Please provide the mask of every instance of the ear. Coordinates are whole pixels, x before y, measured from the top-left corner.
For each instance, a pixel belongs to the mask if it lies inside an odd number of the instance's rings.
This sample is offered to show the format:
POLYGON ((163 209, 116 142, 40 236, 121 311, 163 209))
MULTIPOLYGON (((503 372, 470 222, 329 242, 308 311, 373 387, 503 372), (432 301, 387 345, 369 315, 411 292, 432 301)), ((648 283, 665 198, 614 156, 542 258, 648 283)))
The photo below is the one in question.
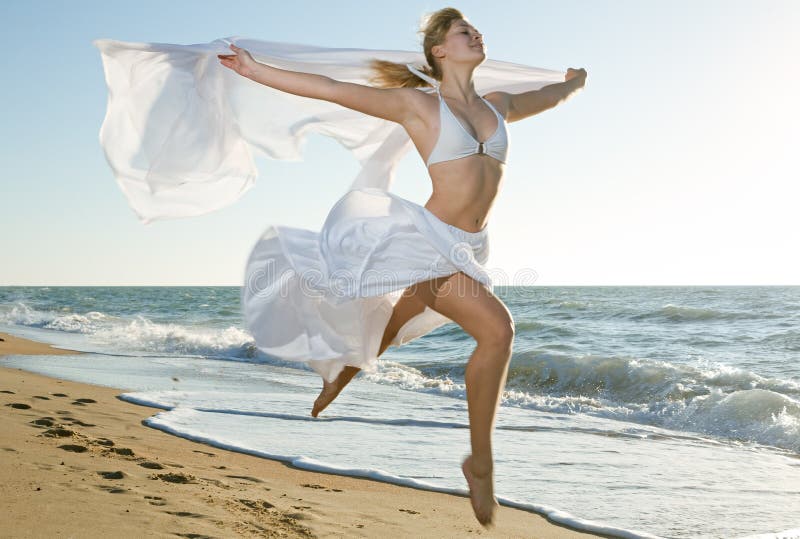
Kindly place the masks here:
POLYGON ((442 45, 435 45, 431 48, 431 52, 433 56, 440 59, 444 57, 445 56, 444 52, 445 52, 442 45))

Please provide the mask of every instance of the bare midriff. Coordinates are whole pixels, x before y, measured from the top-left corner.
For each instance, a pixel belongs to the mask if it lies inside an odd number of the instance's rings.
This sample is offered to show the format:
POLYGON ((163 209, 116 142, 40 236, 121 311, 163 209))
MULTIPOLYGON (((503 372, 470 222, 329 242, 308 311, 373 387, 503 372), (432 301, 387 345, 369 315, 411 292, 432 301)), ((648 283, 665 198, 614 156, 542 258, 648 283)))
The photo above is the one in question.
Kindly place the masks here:
POLYGON ((479 232, 487 225, 489 213, 501 186, 505 164, 488 155, 475 154, 458 159, 433 164, 428 168, 434 191, 424 207, 444 222, 468 232, 479 232))

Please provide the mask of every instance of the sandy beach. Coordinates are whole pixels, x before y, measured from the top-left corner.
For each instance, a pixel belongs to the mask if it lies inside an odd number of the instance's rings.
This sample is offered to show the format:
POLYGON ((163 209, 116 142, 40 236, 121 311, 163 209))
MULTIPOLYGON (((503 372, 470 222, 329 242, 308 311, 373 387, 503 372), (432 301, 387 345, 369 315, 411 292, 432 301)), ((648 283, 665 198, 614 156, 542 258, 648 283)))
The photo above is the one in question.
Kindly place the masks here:
MULTIPOLYGON (((484 529, 476 522, 467 497, 418 490, 371 480, 305 471, 280 462, 223 450, 170 435, 142 424, 142 420, 161 410, 132 404, 116 398, 125 390, 55 379, 18 369, 0 366, 0 455, 1 511, 8 516, 0 533, 2 537, 287 537, 508 537, 547 538, 600 537, 559 526, 537 514, 507 507, 499 508, 494 528, 484 529)), ((40 343, 0 333, 0 357, 10 354, 75 354, 40 343)))

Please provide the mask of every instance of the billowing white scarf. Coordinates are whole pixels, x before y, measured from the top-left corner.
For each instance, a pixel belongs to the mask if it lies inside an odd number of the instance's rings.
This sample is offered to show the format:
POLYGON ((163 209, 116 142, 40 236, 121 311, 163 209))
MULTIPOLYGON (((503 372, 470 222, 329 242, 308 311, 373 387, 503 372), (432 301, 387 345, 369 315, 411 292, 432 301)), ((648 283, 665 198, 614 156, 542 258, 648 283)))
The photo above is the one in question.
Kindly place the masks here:
MULTIPOLYGON (((119 185, 142 222, 204 214, 232 204, 253 185, 258 172, 253 159, 254 150, 274 159, 302 160, 302 143, 309 132, 331 136, 351 151, 363 166, 349 188, 372 187, 389 190, 398 161, 413 146, 403 126, 326 101, 298 96, 267 87, 239 75, 220 64, 217 54, 230 54, 229 42, 249 51, 258 62, 289 70, 320 74, 344 81, 369 85, 369 59, 378 58, 403 64, 433 85, 439 84, 413 67, 427 63, 422 52, 323 47, 231 37, 203 44, 185 45, 158 43, 135 43, 101 39, 92 42, 100 49, 109 93, 106 115, 100 131, 100 141, 119 185)), ((564 81, 564 72, 487 59, 474 73, 475 90, 481 95, 494 91, 517 93, 564 81)))

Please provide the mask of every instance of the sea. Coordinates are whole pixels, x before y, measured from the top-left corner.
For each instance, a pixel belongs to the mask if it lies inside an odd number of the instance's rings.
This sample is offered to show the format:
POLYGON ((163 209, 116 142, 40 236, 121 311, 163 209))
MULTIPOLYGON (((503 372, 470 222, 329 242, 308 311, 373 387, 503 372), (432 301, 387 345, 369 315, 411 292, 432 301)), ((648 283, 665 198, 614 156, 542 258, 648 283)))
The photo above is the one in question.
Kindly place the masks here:
MULTIPOLYGON (((493 437, 496 494, 501 504, 523 508, 576 528, 620 537, 711 538, 800 538, 800 286, 526 286, 494 288, 514 316, 516 327, 513 355, 493 437)), ((360 373, 317 419, 309 414, 323 380, 304 363, 283 361, 260 352, 243 326, 239 287, 119 287, 0 287, 0 331, 90 353, 70 356, 0 356, 0 364, 64 379, 119 388, 121 400, 162 409, 144 421, 149 427, 212 446, 288 462, 298 467, 452 493, 467 493, 459 465, 471 448, 463 372, 476 343, 453 322, 381 356, 377 373, 360 373)))

